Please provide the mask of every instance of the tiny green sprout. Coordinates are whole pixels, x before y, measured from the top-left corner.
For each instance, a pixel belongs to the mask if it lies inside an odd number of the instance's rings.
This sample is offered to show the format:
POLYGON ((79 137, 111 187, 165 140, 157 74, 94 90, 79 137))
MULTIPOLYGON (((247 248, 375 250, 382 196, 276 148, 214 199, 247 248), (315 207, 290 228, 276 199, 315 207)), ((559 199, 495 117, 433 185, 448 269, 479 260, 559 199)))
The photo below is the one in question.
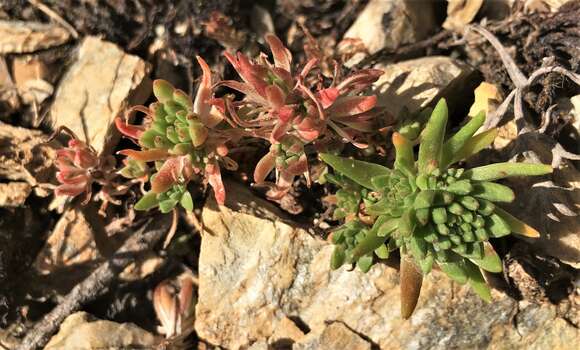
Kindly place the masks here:
POLYGON ((514 192, 508 187, 493 181, 513 176, 545 175, 552 172, 551 166, 539 164, 498 163, 466 170, 455 166, 457 162, 467 159, 491 144, 497 132, 494 128, 475 135, 485 120, 485 114, 480 114, 473 118, 451 137, 445 140, 445 133, 448 116, 446 101, 440 100, 431 114, 422 133, 412 132, 405 134, 418 136, 420 141, 417 160, 414 155, 412 142, 401 133, 395 132, 392 137, 396 155, 393 170, 376 164, 324 154, 319 157, 336 171, 335 178, 348 178, 360 186, 356 187, 345 181, 331 181, 342 187, 337 194, 340 198, 337 217, 344 217, 345 211, 355 215, 331 235, 335 248, 330 267, 335 269, 344 264, 355 264, 363 271, 369 271, 376 258, 386 258, 392 250, 399 249, 401 254, 401 313, 404 318, 410 317, 417 303, 423 278, 435 265, 457 283, 468 284, 484 300, 491 301, 490 290, 483 277, 482 270, 494 273, 502 272, 501 260, 488 240, 514 233, 529 237, 539 237, 538 232, 494 204, 512 202, 515 198, 514 192))

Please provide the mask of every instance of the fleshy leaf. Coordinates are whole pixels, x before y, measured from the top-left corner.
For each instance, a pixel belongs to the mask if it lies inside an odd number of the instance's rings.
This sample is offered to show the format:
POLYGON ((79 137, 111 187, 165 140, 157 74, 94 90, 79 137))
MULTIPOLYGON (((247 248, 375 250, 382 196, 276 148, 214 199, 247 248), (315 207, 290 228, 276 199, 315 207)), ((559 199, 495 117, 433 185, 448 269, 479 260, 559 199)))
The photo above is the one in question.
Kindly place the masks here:
POLYGON ((370 254, 362 257, 358 259, 357 263, 357 267, 363 272, 365 273, 369 271, 373 264, 373 258, 372 254, 370 254))
POLYGON ((391 171, 387 168, 377 164, 360 161, 352 159, 344 158, 325 153, 319 155, 321 159, 332 167, 338 172, 346 176, 352 180, 365 187, 370 189, 379 190, 381 189, 375 188, 371 180, 374 176, 390 175, 391 171))
POLYGON ((447 166, 455 163, 462 160, 465 160, 489 146, 494 140, 497 134, 497 129, 493 128, 484 132, 473 137, 465 143, 463 147, 451 156, 450 160, 447 166))
POLYGON ((480 112, 477 116, 473 118, 466 124, 456 133, 450 138, 446 142, 443 147, 442 158, 442 163, 441 168, 446 168, 449 164, 454 155, 457 154, 472 137, 478 129, 482 126, 485 121, 485 112, 480 112))
POLYGON ((489 233, 494 237, 499 238, 497 237, 502 237, 511 233, 511 229, 509 225, 498 215, 494 213, 486 218, 486 228, 489 233))
POLYGON ((404 319, 408 319, 412 314, 417 304, 420 294, 423 279, 423 275, 410 256, 402 255, 400 265, 400 279, 401 301, 401 315, 404 319))
POLYGON ((468 283, 471 287, 483 300, 487 302, 491 302, 491 293, 490 289, 485 280, 479 268, 474 264, 466 260, 465 269, 468 276, 468 283))
POLYGON ((506 211, 496 206, 495 209, 495 213, 504 220, 504 221, 510 228, 512 232, 521 235, 528 237, 535 238, 540 237, 540 233, 537 230, 516 218, 506 211))
POLYGON ((484 250, 484 259, 478 259, 470 258, 470 260, 479 267, 485 270, 490 272, 497 273, 502 272, 502 264, 501 260, 489 242, 483 242, 484 250))
POLYGON ((438 264, 441 269, 445 274, 456 282, 460 284, 465 284, 468 279, 467 273, 465 267, 464 259, 454 254, 453 255, 451 255, 455 257, 452 261, 442 262, 438 262, 438 264))
POLYGON ((395 131, 392 136, 392 142, 395 147, 396 151, 396 156, 395 163, 394 167, 408 174, 414 175, 415 171, 414 166, 415 161, 414 160, 413 147, 412 143, 408 140, 402 135, 395 131))
POLYGON ((160 79, 153 81, 153 91, 156 98, 162 103, 164 103, 168 101, 171 101, 173 98, 174 87, 168 82, 164 80, 160 79))
POLYGON ((515 195, 513 191, 509 187, 499 184, 491 182, 478 182, 473 185, 473 192, 470 194, 475 197, 485 199, 494 202, 511 202, 515 199, 515 195))
POLYGON ((420 265, 421 270, 424 275, 428 274, 431 270, 434 262, 434 257, 432 253, 428 253, 425 257, 424 259, 418 261, 419 267, 420 265))
POLYGON ((375 249, 374 253, 381 259, 388 259, 388 258, 390 254, 389 250, 386 246, 385 244, 384 244, 379 247, 380 248, 375 249))
POLYGON ((134 208, 135 210, 144 211, 151 209, 158 206, 159 202, 157 198, 157 194, 152 192, 148 192, 135 204, 134 208))
POLYGON ((380 247, 386 241, 387 237, 383 237, 377 236, 376 230, 370 229, 368 232, 364 240, 357 244, 355 248, 352 251, 352 260, 357 260, 366 255, 372 252, 376 249, 380 247))
POLYGON ((187 211, 192 212, 194 207, 192 197, 189 191, 186 190, 183 195, 180 201, 181 206, 187 211))
POLYGON ((335 246, 335 247, 331 257, 331 269, 335 270, 336 269, 337 269, 344 264, 345 260, 345 252, 343 247, 339 245, 335 246))
POLYGON ((509 163, 497 163, 484 166, 478 167, 465 171, 462 177, 465 178, 478 181, 492 181, 513 176, 528 176, 543 175, 552 173, 553 169, 550 165, 527 163, 509 163))
POLYGON ((441 154, 448 116, 448 111, 446 102, 444 99, 440 99, 432 113, 422 134, 417 163, 419 173, 423 174, 427 172, 430 163, 435 162, 437 167, 439 167, 441 162, 441 154))

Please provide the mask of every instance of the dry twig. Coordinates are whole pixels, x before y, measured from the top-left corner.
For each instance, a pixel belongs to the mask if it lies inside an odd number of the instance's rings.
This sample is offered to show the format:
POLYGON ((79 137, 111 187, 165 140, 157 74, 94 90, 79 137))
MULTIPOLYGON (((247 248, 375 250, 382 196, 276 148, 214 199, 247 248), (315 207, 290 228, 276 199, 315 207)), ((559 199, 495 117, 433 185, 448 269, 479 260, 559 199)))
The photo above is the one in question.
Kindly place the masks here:
POLYGON ((67 22, 59 15, 54 11, 44 4, 38 0, 28 0, 29 3, 47 15, 58 23, 71 33, 72 37, 78 40, 79 35, 75 28, 67 22))
POLYGON ((87 278, 71 290, 62 303, 57 306, 40 321, 29 331, 17 350, 32 350, 43 347, 67 316, 80 309, 84 305, 100 296, 116 279, 120 272, 132 262, 143 252, 151 249, 166 233, 170 225, 170 220, 166 215, 153 220, 149 220, 136 231, 110 259, 98 268, 87 278))

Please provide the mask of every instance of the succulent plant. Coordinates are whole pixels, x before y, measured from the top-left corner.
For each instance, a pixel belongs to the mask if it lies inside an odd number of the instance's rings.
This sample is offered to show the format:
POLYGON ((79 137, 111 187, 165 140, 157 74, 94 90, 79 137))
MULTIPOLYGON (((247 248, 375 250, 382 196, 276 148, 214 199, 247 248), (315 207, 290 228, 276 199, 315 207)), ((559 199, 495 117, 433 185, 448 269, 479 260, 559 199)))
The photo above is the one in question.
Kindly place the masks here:
POLYGON ((163 80, 156 80, 153 85, 153 92, 158 101, 148 107, 142 106, 133 107, 133 111, 143 112, 146 116, 144 125, 130 125, 120 118, 116 118, 116 126, 121 133, 137 142, 142 150, 126 149, 118 153, 129 157, 119 174, 130 178, 148 176, 150 171, 147 163, 154 162, 156 171, 150 176, 151 188, 134 207, 138 210, 146 210, 157 207, 164 213, 171 211, 178 203, 188 210, 192 210, 193 206, 192 198, 186 187, 190 180, 196 177, 200 177, 212 186, 218 203, 223 204, 225 200, 225 190, 221 177, 220 164, 228 169, 235 170, 238 166, 228 155, 228 143, 238 139, 243 135, 243 131, 235 129, 221 123, 224 117, 218 103, 212 97, 212 85, 210 69, 204 60, 198 57, 198 61, 203 71, 202 81, 194 101, 185 93, 163 80))
POLYGON ((367 147, 359 138, 374 131, 377 98, 374 94, 366 96, 361 93, 379 78, 383 71, 375 69, 360 70, 344 78, 339 77, 339 66, 335 70, 336 74, 331 84, 326 86, 321 78, 312 77, 312 72, 317 66, 317 59, 310 59, 297 75, 292 73, 292 56, 290 52, 275 35, 267 35, 265 39, 271 48, 274 63, 269 62, 267 56, 263 54, 254 61, 239 52, 236 56, 226 52, 226 57, 243 81, 227 80, 218 83, 245 94, 243 100, 235 101, 230 96, 223 99, 229 123, 247 131, 251 136, 264 139, 271 143, 270 151, 259 161, 254 173, 255 183, 270 186, 269 197, 275 199, 282 197, 289 189, 295 176, 309 173, 305 147, 311 145, 315 146, 317 151, 324 148, 331 141, 340 141, 353 143, 357 147, 367 147), (276 168, 276 184, 266 183, 265 178, 276 168))
POLYGON ((479 152, 494 140, 497 130, 492 129, 476 134, 485 121, 485 115, 481 113, 470 120, 456 133, 444 142, 448 113, 445 101, 441 100, 434 109, 420 136, 418 155, 416 161, 413 150, 414 143, 398 132, 393 133, 392 140, 396 153, 393 169, 376 164, 324 154, 319 156, 338 173, 351 179, 369 192, 363 197, 359 188, 349 196, 342 194, 342 198, 349 198, 348 207, 353 209, 353 201, 359 200, 359 212, 331 235, 332 242, 336 245, 330 266, 337 268, 346 263, 355 264, 363 271, 369 271, 375 256, 386 259, 391 251, 399 249, 401 257, 401 311, 404 318, 410 317, 416 305, 424 275, 437 265, 448 277, 461 284, 468 283, 479 296, 488 302, 492 296, 481 271, 502 272, 501 260, 488 240, 514 233, 530 237, 539 237, 538 232, 499 207, 497 203, 512 202, 515 198, 514 192, 508 187, 493 181, 512 176, 544 175, 552 171, 551 166, 541 164, 499 163, 468 169, 457 167, 457 163, 479 152))

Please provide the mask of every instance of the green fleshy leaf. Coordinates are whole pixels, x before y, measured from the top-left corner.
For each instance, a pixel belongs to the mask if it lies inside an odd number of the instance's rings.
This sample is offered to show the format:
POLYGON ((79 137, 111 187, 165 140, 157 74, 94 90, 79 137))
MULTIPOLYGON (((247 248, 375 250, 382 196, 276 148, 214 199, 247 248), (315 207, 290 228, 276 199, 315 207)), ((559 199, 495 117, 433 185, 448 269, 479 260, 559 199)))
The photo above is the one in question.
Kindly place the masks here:
POLYGON ((383 237, 377 236, 377 230, 368 230, 366 237, 353 248, 351 254, 353 262, 368 254, 372 252, 376 249, 380 247, 386 241, 387 237, 383 237))
POLYGON ((135 204, 134 209, 139 211, 143 211, 151 209, 158 206, 159 205, 159 201, 157 198, 157 194, 152 192, 148 192, 135 204))
POLYGON ((380 237, 386 237, 390 235, 394 230, 398 228, 399 224, 399 219, 395 218, 390 218, 381 223, 381 224, 377 229, 377 236, 380 237))
POLYGON ((164 200, 160 202, 159 203, 159 208, 162 213, 168 213, 173 210, 173 208, 177 205, 178 201, 178 200, 169 198, 171 199, 164 200))
POLYGON ((473 192, 470 194, 475 197, 485 199, 494 202, 511 202, 515 199, 515 195, 513 191, 507 186, 491 182, 478 182, 473 184, 473 192))
POLYGON ((392 201, 387 199, 388 198, 384 198, 371 205, 366 207, 366 212, 371 215, 379 215, 386 214, 390 213, 393 204, 392 201))
POLYGON ((388 259, 388 258, 390 254, 389 250, 385 244, 382 245, 373 252, 381 259, 388 259))
POLYGON ((411 208, 404 212, 400 220, 398 225, 399 233, 404 236, 408 236, 412 235, 412 234, 415 229, 417 222, 415 217, 415 213, 414 209, 411 208))
POLYGON ((422 133, 417 162, 419 174, 425 174, 432 165, 439 167, 441 164, 441 156, 448 115, 448 109, 445 99, 440 99, 432 113, 422 133))
POLYGON ((173 93, 173 100, 179 104, 185 109, 189 111, 193 111, 193 104, 191 99, 186 93, 181 90, 176 89, 173 93))
POLYGON ((337 269, 344 264, 346 258, 344 249, 342 245, 337 245, 335 247, 331 257, 331 261, 330 265, 333 270, 337 269))
POLYGON ((433 255, 430 251, 425 257, 424 259, 418 261, 418 264, 421 269, 422 273, 425 275, 429 273, 432 269, 432 268, 434 261, 434 257, 433 255))
POLYGON ((460 284, 464 284, 468 281, 468 277, 467 272, 465 266, 465 260, 462 258, 455 255, 455 258, 451 259, 446 262, 437 262, 442 271, 450 278, 456 282, 460 284))
POLYGON ((396 156, 394 166, 395 169, 398 169, 409 175, 415 175, 414 163, 415 163, 412 143, 408 140, 402 135, 398 133, 394 133, 392 139, 393 145, 395 146, 396 156))
POLYGON ((486 131, 473 137, 468 141, 464 145, 451 159, 448 165, 450 165, 462 160, 465 160, 492 144, 497 134, 497 129, 495 128, 486 131))
POLYGON ((454 194, 462 195, 466 195, 470 193, 473 189, 473 187, 470 181, 471 180, 460 180, 451 184, 446 187, 446 191, 450 192, 454 194))
POLYGON ((185 191, 182 196, 180 202, 181 205, 185 210, 190 212, 193 211, 194 206, 192 197, 189 191, 185 191))
POLYGON ((530 176, 543 175, 552 173, 553 169, 550 165, 525 163, 509 163, 497 163, 484 166, 478 167, 465 171, 462 177, 465 178, 478 181, 492 181, 513 176, 530 176))
POLYGON ((511 234, 511 229, 507 223, 497 214, 493 214, 490 216, 486 217, 486 228, 487 232, 489 232, 491 236, 497 238, 505 236, 511 234))
POLYGON ((459 152, 472 137, 478 129, 482 126, 485 121, 485 113, 482 111, 474 117, 460 129, 460 130, 447 140, 443 147, 442 158, 442 163, 441 167, 442 169, 446 168, 459 152))
POLYGON ((380 190, 380 188, 375 188, 371 180, 375 176, 387 175, 387 176, 391 174, 391 170, 378 164, 371 163, 345 158, 323 153, 319 155, 321 159, 335 169, 337 172, 342 174, 361 185, 367 188, 375 190, 380 190))
POLYGON ((153 81, 153 92, 155 96, 159 102, 164 103, 173 99, 173 93, 175 89, 174 88, 170 83, 164 80, 160 79, 153 81))
POLYGON ((380 176, 376 176, 371 179, 371 183, 373 184, 374 188, 382 189, 390 187, 390 180, 391 176, 389 175, 382 175, 380 176))
POLYGON ((416 261, 420 261, 424 259, 427 253, 427 245, 425 241, 421 238, 415 235, 414 235, 409 238, 407 247, 408 247, 411 254, 415 259, 416 261))
POLYGON ((489 242, 483 243, 484 247, 484 257, 481 259, 468 258, 479 267, 485 270, 493 273, 497 273, 502 272, 502 264, 501 260, 489 242))
POLYGON ((483 300, 487 302, 491 302, 491 293, 490 289, 485 280, 479 268, 474 264, 466 260, 465 266, 465 270, 467 274, 468 278, 468 283, 471 287, 483 300))
POLYGON ((421 209, 416 209, 415 212, 415 216, 417 220, 420 224, 424 226, 425 225, 429 222, 431 214, 431 210, 428 208, 425 208, 421 209))
POLYGON ((495 213, 501 217, 505 223, 507 223, 510 228, 511 232, 528 237, 535 238, 539 237, 540 233, 537 230, 516 218, 509 213, 502 209, 498 207, 495 208, 495 213))
POLYGON ((445 208, 439 207, 432 210, 432 214, 433 222, 436 224, 443 224, 447 222, 447 212, 445 208))
POLYGON ((357 267, 363 272, 366 273, 369 271, 373 264, 373 257, 371 253, 370 255, 366 255, 358 259, 357 263, 357 267))
POLYGON ((421 209, 428 208, 432 206, 435 200, 436 195, 438 191, 434 190, 424 190, 420 192, 419 192, 415 198, 414 204, 413 204, 415 209, 421 209))

